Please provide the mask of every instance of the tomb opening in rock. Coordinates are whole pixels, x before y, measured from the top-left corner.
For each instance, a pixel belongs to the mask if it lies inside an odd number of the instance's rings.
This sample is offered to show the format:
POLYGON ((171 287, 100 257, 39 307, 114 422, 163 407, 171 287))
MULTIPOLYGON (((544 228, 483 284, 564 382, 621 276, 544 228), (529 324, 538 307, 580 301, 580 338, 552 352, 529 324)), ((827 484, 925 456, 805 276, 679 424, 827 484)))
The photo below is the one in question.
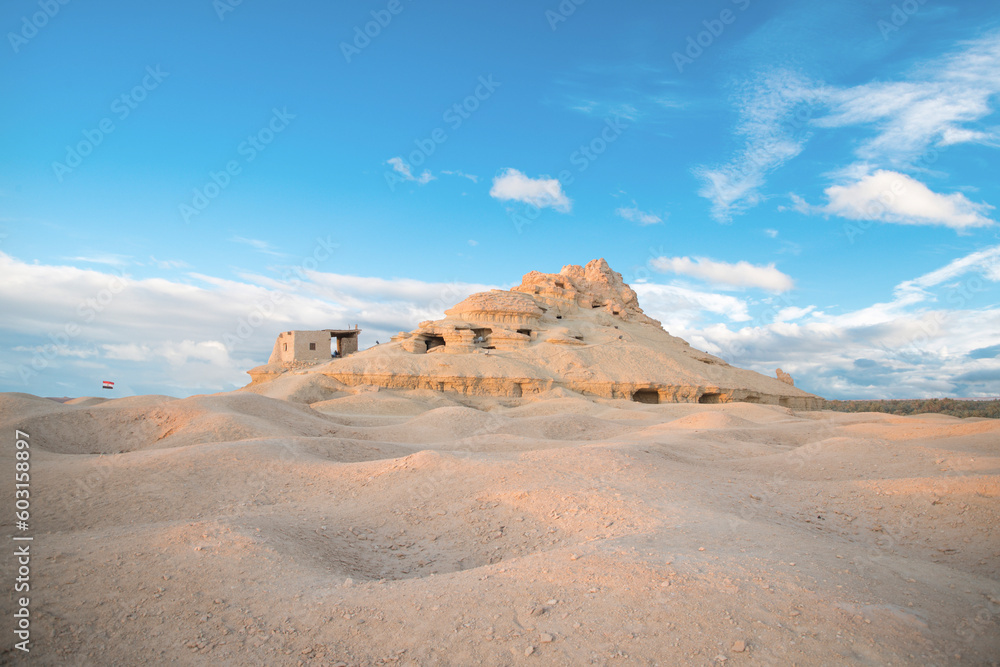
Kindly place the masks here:
POLYGON ((659 392, 655 389, 638 389, 632 395, 632 400, 635 402, 649 404, 659 404, 659 392))
POLYGON ((558 273, 528 272, 512 290, 493 289, 471 295, 445 311, 443 319, 423 321, 414 330, 397 332, 388 343, 358 352, 358 329, 281 332, 267 364, 250 370, 254 383, 270 381, 285 373, 321 373, 347 386, 369 385, 398 390, 432 388, 474 396, 520 397, 553 391, 653 403, 684 402, 717 403, 741 401, 788 405, 796 409, 819 409, 823 400, 786 382, 734 366, 671 335, 639 306, 637 294, 600 258, 583 266, 567 265, 558 273), (339 341, 333 361, 326 346, 332 336, 339 341))

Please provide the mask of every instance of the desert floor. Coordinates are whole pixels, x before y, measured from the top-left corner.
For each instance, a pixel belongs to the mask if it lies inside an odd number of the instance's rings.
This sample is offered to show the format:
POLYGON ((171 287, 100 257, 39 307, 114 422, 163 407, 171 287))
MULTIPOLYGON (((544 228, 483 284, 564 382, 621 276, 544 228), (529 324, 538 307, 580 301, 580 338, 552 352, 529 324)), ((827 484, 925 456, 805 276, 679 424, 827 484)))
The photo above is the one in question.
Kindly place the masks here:
POLYGON ((0 664, 406 665, 623 664, 654 665, 906 665, 997 664, 1000 660, 1000 420, 808 412, 755 404, 651 405, 556 394, 505 402, 438 393, 330 392, 322 387, 273 384, 270 389, 175 399, 159 396, 60 403, 24 394, 0 394, 3 497, 10 506, 0 521, 7 542, 14 533, 13 486, 15 428, 29 433, 31 445, 31 654, 13 649, 15 559, 4 549, 0 611, 6 621, 0 664))

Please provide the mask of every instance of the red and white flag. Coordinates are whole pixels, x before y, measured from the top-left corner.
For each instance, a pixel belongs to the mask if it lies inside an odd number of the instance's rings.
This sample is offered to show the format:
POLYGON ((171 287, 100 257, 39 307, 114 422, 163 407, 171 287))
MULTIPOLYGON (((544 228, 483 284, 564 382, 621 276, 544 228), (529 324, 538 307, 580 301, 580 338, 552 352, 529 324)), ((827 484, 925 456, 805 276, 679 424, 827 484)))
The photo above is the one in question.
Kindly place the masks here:
POLYGON ((104 382, 103 380, 103 389, 113 389, 114 387, 114 382, 105 380, 104 382))

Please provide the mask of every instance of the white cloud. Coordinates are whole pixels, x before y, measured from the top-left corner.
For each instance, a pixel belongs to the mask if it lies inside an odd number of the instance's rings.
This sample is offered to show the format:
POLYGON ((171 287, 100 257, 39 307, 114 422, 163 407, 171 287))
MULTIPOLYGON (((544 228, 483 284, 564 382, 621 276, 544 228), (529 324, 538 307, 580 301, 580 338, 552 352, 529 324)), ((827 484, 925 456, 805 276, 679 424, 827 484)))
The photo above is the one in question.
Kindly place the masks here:
POLYGON ((778 230, 772 229, 764 229, 763 231, 765 235, 766 235, 770 238, 776 238, 779 234, 778 230))
POLYGON ((792 278, 776 269, 773 263, 766 266, 760 266, 741 261, 734 264, 702 258, 674 257, 659 257, 650 261, 651 267, 660 272, 681 274, 697 278, 719 286, 739 288, 755 287, 777 292, 784 292, 792 289, 794 285, 792 278))
POLYGON ((769 174, 800 154, 813 132, 841 128, 872 128, 874 134, 858 142, 854 153, 861 162, 896 169, 926 168, 936 160, 936 155, 920 160, 931 149, 972 142, 997 146, 1000 136, 971 126, 995 113, 994 100, 1000 92, 1000 32, 994 32, 980 39, 962 44, 954 53, 940 57, 914 70, 905 80, 873 82, 846 88, 811 82, 789 72, 775 71, 744 87, 734 100, 740 118, 734 133, 746 142, 730 161, 720 166, 698 166, 694 174, 703 182, 698 194, 711 202, 713 216, 723 222, 761 203, 766 196, 762 192, 769 174), (795 116, 796 109, 809 111, 800 118, 795 116))
POLYGON ((386 163, 392 166, 394 171, 398 173, 405 181, 412 181, 422 185, 436 179, 430 171, 425 169, 419 176, 415 177, 409 164, 404 161, 401 157, 394 157, 389 159, 386 163))
POLYGON ((465 173, 460 171, 456 171, 442 170, 442 174, 448 175, 452 175, 466 178, 470 180, 474 183, 478 183, 478 176, 470 174, 465 173))
POLYGON ((775 314, 774 319, 775 322, 787 322, 799 319, 809 314, 815 310, 815 306, 811 306, 805 307, 797 307, 791 306, 781 309, 775 314))
POLYGON ((861 159, 899 165, 904 165, 917 158, 931 145, 943 146, 967 142, 989 142, 996 137, 965 126, 993 114, 991 98, 1000 93, 1000 33, 995 32, 980 39, 962 44, 959 50, 920 67, 905 81, 876 82, 845 89, 831 89, 827 101, 830 108, 830 114, 815 121, 819 127, 841 127, 859 125, 875 125, 876 135, 859 146, 856 152, 861 159))
POLYGON ((916 225, 938 224, 961 230, 972 227, 987 226, 994 223, 986 216, 993 207, 983 203, 972 202, 962 193, 944 194, 935 193, 922 183, 902 173, 886 170, 878 170, 849 185, 835 185, 824 190, 829 202, 816 210, 854 220, 867 220, 916 225))
POLYGON ((704 313, 719 315, 733 322, 745 322, 751 319, 746 301, 732 296, 696 290, 680 285, 668 285, 649 283, 637 283, 632 285, 645 312, 660 320, 668 331, 692 328, 704 319, 704 313))
MULTIPOLYGON (((984 298, 991 281, 1000 283, 1000 244, 962 256, 941 267, 896 285, 890 300, 840 314, 829 314, 813 308, 788 305, 778 311, 771 322, 754 321, 752 325, 737 328, 721 323, 699 328, 696 323, 683 323, 670 332, 734 364, 770 374, 778 367, 792 374, 798 386, 828 397, 869 398, 899 398, 954 395, 984 396, 1000 394, 1000 374, 989 363, 970 354, 976 350, 1000 344, 1000 307, 975 308, 974 298, 984 298)), ((669 312, 646 309, 654 318, 670 317, 669 312)))
POLYGON ((246 370, 267 361, 276 333, 291 328, 311 329, 344 327, 358 324, 363 331, 362 346, 386 340, 396 331, 414 329, 421 320, 443 318, 443 311, 473 293, 497 286, 459 282, 431 283, 409 279, 384 279, 305 271, 295 281, 247 275, 236 281, 191 273, 181 282, 159 278, 139 280, 105 271, 23 262, 0 251, 0 313, 0 350, 0 386, 7 391, 26 391, 42 395, 88 392, 96 372, 107 372, 121 382, 122 392, 129 386, 142 393, 190 393, 231 389, 247 383, 246 370))
POLYGON ((569 212, 571 208, 571 202, 562 191, 561 183, 556 179, 543 176, 535 179, 528 177, 517 169, 507 168, 499 175, 494 178, 490 196, 501 201, 517 201, 533 205, 539 208, 550 207, 561 212, 569 212))
POLYGON ((650 212, 646 212, 639 209, 635 201, 633 201, 633 207, 620 207, 614 212, 619 216, 626 220, 645 226, 661 223, 663 218, 650 212))

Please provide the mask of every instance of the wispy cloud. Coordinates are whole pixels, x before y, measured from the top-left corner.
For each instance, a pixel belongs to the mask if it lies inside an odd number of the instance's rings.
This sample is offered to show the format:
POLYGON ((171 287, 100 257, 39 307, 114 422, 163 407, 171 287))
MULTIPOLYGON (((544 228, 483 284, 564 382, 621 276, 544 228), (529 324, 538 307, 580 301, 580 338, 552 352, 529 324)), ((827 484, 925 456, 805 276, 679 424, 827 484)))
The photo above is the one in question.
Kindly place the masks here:
POLYGON ((765 266, 754 265, 744 261, 729 263, 702 258, 676 257, 659 257, 650 261, 650 265, 654 270, 664 273, 671 273, 693 277, 720 287, 735 288, 755 287, 775 292, 785 292, 795 287, 792 278, 776 269, 773 263, 765 266))
POLYGON ((745 322, 751 320, 748 303, 743 299, 729 295, 715 293, 675 284, 636 283, 631 286, 637 294, 644 311, 662 321, 668 330, 696 328, 705 322, 705 314, 718 315, 732 322, 745 322))
POLYGON ((817 127, 875 126, 876 134, 858 147, 857 154, 861 160, 897 166, 907 166, 932 145, 943 146, 969 142, 989 143, 997 140, 995 135, 967 125, 993 114, 992 100, 1000 91, 1000 32, 995 32, 980 39, 965 43, 955 52, 920 66, 906 81, 875 82, 846 89, 829 89, 825 99, 831 113, 814 121, 817 127))
POLYGON ((285 256, 285 254, 274 249, 274 248, 269 242, 257 239, 235 236, 230 239, 231 241, 249 246, 262 253, 275 256, 285 256))
POLYGON ((460 171, 442 170, 441 173, 447 175, 451 175, 465 178, 470 180, 474 183, 478 183, 479 177, 475 175, 465 173, 460 171))
POLYGON ((971 142, 998 145, 1000 139, 994 131, 972 125, 995 113, 995 98, 1000 92, 1000 32, 994 32, 977 40, 960 44, 955 52, 915 68, 905 80, 873 82, 857 86, 840 88, 812 81, 785 70, 774 71, 744 86, 734 98, 739 120, 734 132, 746 142, 730 161, 720 166, 698 166, 694 172, 703 184, 698 194, 712 202, 712 216, 723 222, 763 202, 767 176, 800 154, 814 132, 848 127, 874 129, 874 135, 860 142, 854 152, 857 159, 868 166, 901 169, 915 168, 918 158, 931 148, 971 142))
POLYGON ((405 180, 415 182, 422 185, 436 179, 429 170, 425 170, 418 176, 413 175, 411 167, 400 157, 394 157, 389 159, 386 163, 392 166, 393 170, 399 174, 405 180))
POLYGON ((701 166, 696 168, 694 174, 703 182, 698 194, 712 201, 712 216, 720 221, 729 221, 732 217, 760 203, 764 196, 759 192, 765 183, 767 175, 800 154, 809 138, 803 122, 797 119, 796 112, 805 105, 814 104, 823 89, 792 71, 777 71, 749 83, 739 94, 736 103, 740 118, 735 133, 744 140, 744 146, 729 163, 714 167, 701 166))
POLYGON ((564 213, 571 210, 572 203, 562 190, 559 180, 545 176, 537 178, 531 178, 516 169, 507 168, 494 178, 490 196, 501 201, 516 201, 533 205, 539 208, 544 208, 548 207, 564 213))
POLYGON ((645 226, 661 223, 663 218, 653 213, 640 210, 633 199, 633 206, 629 207, 619 207, 615 212, 618 216, 626 220, 645 226))
MULTIPOLYGON (((973 308, 973 300, 987 282, 1000 282, 1000 244, 955 259, 941 267, 895 285, 888 300, 839 314, 826 313, 814 306, 789 305, 778 310, 771 321, 758 321, 738 329, 722 323, 699 328, 682 322, 671 332, 738 365, 771 374, 779 366, 794 376, 805 389, 831 397, 863 398, 910 397, 953 395, 983 396, 1000 394, 1000 365, 990 352, 1000 349, 1000 307, 973 308)), ((651 316, 669 321, 670 313, 647 309, 651 316)))
POLYGON ((65 257, 66 261, 78 262, 119 267, 128 265, 132 263, 132 258, 127 256, 112 254, 101 254, 99 255, 83 256, 65 257))
POLYGON ((177 269, 190 268, 190 265, 181 260, 159 260, 154 256, 150 256, 150 262, 159 269, 177 269))
POLYGON ((111 269, 100 270, 24 262, 0 251, 0 311, 9 315, 0 322, 0 348, 24 347, 20 354, 0 361, 0 381, 8 390, 44 392, 44 387, 58 382, 92 381, 93 372, 107 369, 124 382, 148 392, 176 386, 186 392, 231 389, 248 382, 244 371, 266 361, 277 332, 291 328, 316 329, 359 324, 364 331, 362 345, 387 340, 394 332, 413 329, 422 320, 442 318, 445 310, 474 292, 486 291, 498 285, 375 278, 301 270, 299 279, 291 281, 247 274, 235 281, 189 273, 182 282, 162 278, 134 279, 120 276, 111 269), (23 361, 26 371, 39 373, 28 386, 22 382, 17 366, 23 361), (31 366, 36 356, 45 362, 31 366))

